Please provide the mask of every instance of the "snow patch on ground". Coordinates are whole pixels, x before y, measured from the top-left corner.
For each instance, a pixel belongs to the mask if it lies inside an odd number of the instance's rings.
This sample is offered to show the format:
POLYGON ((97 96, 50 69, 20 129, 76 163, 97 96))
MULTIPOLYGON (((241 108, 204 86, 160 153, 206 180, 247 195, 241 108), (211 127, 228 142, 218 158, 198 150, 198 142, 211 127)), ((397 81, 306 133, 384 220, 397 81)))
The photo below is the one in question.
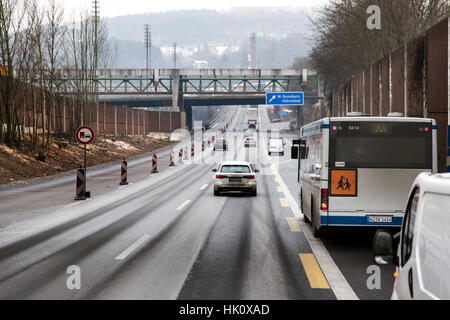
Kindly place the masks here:
POLYGON ((106 139, 104 140, 106 143, 113 144, 119 148, 119 149, 124 150, 129 150, 133 151, 138 150, 130 144, 123 141, 113 141, 109 139, 106 139))

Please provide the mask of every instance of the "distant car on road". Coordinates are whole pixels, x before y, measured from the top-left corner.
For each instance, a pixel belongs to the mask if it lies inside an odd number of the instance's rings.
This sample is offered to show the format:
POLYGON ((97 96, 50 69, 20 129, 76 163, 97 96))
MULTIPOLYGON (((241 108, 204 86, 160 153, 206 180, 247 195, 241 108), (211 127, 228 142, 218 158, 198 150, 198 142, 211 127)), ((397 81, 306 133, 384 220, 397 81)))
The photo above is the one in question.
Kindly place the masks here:
POLYGON ((437 299, 450 300, 450 294, 450 174, 437 174, 423 173, 418 176, 413 184, 407 204, 401 232, 394 236, 387 230, 378 230, 375 236, 373 246, 375 262, 382 265, 393 263, 397 266, 397 275, 394 285, 392 299, 408 300, 415 299, 420 300, 437 299))
POLYGON ((244 139, 244 146, 247 147, 255 147, 257 146, 256 142, 256 138, 252 136, 249 136, 244 139))
POLYGON ((227 151, 227 143, 226 139, 222 139, 218 138, 214 143, 213 150, 216 151, 227 151))
POLYGON ((242 192, 249 193, 253 196, 257 196, 257 185, 256 174, 260 171, 254 168, 249 162, 237 161, 229 161, 221 164, 218 168, 213 170, 215 174, 214 179, 214 196, 219 196, 221 192, 242 192))
POLYGON ((277 153, 282 156, 284 156, 285 147, 285 143, 283 138, 270 138, 268 144, 268 155, 270 156, 275 153, 277 153))

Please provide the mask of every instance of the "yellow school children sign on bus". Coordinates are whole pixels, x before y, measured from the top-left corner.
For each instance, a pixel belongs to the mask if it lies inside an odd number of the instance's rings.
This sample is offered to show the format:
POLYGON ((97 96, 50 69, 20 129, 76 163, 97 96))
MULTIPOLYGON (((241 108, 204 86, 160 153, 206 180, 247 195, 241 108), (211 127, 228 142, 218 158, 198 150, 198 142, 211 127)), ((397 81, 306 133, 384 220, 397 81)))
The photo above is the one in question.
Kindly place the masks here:
POLYGON ((357 170, 331 170, 331 196, 348 196, 353 197, 357 196, 357 170))

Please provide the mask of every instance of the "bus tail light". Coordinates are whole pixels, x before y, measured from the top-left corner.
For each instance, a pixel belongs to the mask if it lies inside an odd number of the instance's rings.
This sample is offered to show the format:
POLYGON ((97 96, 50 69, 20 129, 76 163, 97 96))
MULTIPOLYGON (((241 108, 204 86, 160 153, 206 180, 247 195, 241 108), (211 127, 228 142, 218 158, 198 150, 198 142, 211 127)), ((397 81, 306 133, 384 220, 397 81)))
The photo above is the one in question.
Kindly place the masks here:
POLYGON ((328 209, 328 189, 321 189, 321 210, 323 211, 327 211, 328 209))

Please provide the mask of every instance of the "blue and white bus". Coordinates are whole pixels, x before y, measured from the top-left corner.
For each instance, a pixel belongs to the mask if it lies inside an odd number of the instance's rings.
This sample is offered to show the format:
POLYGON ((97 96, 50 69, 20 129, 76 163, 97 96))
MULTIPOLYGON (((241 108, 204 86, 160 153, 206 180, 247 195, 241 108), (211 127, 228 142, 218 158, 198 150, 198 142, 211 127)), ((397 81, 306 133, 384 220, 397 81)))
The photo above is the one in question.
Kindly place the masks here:
POLYGON ((302 127, 300 131, 300 140, 294 142, 292 153, 293 158, 300 158, 299 173, 300 178, 299 187, 300 205, 306 221, 311 222, 313 227, 315 236, 319 238, 326 227, 401 227, 409 191, 416 177, 422 172, 437 173, 437 127, 434 119, 398 117, 357 117, 326 118, 302 127))

